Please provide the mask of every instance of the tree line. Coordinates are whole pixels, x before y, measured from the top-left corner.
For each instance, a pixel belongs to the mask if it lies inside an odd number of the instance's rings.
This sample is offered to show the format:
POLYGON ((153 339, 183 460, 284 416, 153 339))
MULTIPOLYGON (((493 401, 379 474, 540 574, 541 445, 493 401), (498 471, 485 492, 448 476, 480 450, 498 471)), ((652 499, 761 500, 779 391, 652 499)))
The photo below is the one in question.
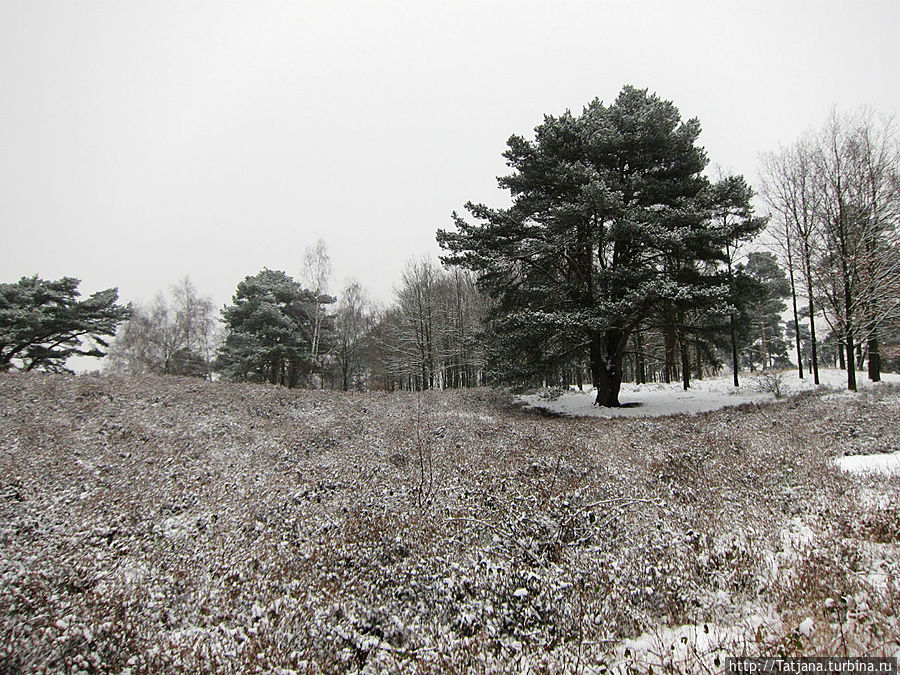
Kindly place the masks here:
POLYGON ((531 140, 513 135, 504 156, 513 173, 498 180, 509 191, 512 206, 500 209, 467 203, 468 218, 454 213, 452 229, 438 231, 446 263, 472 270, 495 303, 491 318, 496 335, 494 342, 507 374, 568 384, 588 372, 600 405, 616 406, 623 377, 642 382, 651 377, 684 382, 729 362, 736 386, 741 368, 788 366, 787 339, 795 340, 799 364, 810 362, 817 379, 820 346, 847 368, 848 388, 856 389, 855 368, 868 359, 870 378, 879 380, 885 340, 896 350, 900 307, 898 249, 900 182, 897 140, 889 123, 875 124, 873 115, 835 116, 824 129, 764 162, 764 195, 774 218, 754 216, 753 191, 742 176, 721 176, 713 182, 703 172, 707 164, 706 152, 696 143, 701 128, 697 119, 682 120, 675 105, 643 90, 626 86, 612 104, 593 101, 578 115, 546 116, 531 140), (797 282, 806 281, 807 325, 801 324, 797 282), (763 232, 781 242, 781 260, 763 248, 763 232), (831 330, 821 346, 817 343, 816 321, 825 322, 831 330), (795 320, 786 326, 781 319, 791 296, 795 320))
POLYGON ((882 352, 887 346, 887 357, 895 368, 900 330, 900 152, 890 119, 879 121, 870 109, 856 114, 840 115, 835 112, 823 128, 808 133, 793 144, 763 157, 763 193, 776 218, 771 233, 790 276, 793 318, 798 363, 807 362, 818 384, 819 349, 816 320, 819 316, 828 328, 828 341, 836 344, 840 367, 847 370, 848 388, 856 389, 856 372, 867 362, 869 379, 879 382, 884 359, 882 352), (801 316, 807 320, 809 358, 804 360, 800 326, 801 316))
POLYGON ((513 171, 498 182, 509 193, 511 206, 498 209, 468 202, 466 215, 452 214, 452 228, 437 230, 443 266, 421 258, 407 263, 390 305, 375 304, 357 281, 332 294, 332 268, 324 241, 306 249, 298 280, 279 270, 264 269, 240 282, 230 304, 219 310, 186 277, 148 305, 119 306, 114 288, 78 302, 76 279, 47 282, 36 277, 0 286, 0 368, 64 370, 67 356, 109 354, 108 370, 122 375, 156 373, 344 390, 449 388, 489 385, 595 386, 599 405, 616 406, 622 382, 679 381, 688 389, 693 379, 730 369, 737 387, 739 371, 791 367, 792 359, 818 381, 818 364, 836 364, 848 371, 848 388, 856 387, 855 371, 868 361, 869 378, 878 381, 882 367, 896 368, 900 329, 900 256, 898 252, 900 188, 897 140, 889 123, 877 123, 873 113, 833 117, 824 128, 762 158, 762 194, 769 216, 754 213, 755 192, 742 176, 708 177, 706 151, 698 145, 699 120, 683 120, 674 104, 644 90, 626 86, 612 104, 594 100, 578 115, 546 116, 531 138, 511 136, 504 156, 513 171))
POLYGON ((325 243, 321 241, 307 250, 300 281, 279 270, 264 269, 240 282, 230 304, 217 313, 210 298, 201 296, 188 277, 171 288, 168 297, 160 292, 149 308, 135 305, 109 351, 108 371, 123 375, 158 373, 268 383, 290 387, 330 388, 343 390, 448 388, 478 386, 487 383, 481 342, 487 297, 477 290, 474 276, 460 269, 446 270, 425 259, 410 261, 403 273, 392 304, 379 308, 358 281, 349 282, 336 296, 330 294, 331 266, 325 243))

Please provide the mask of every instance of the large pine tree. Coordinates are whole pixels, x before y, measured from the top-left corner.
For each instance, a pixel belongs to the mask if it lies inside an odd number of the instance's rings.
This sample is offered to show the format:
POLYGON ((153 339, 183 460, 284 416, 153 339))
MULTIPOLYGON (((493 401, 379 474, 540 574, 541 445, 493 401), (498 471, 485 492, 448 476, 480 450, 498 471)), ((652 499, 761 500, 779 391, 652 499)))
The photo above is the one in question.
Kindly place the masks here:
POLYGON ((228 378, 241 380, 262 381, 294 387, 313 370, 312 345, 316 322, 315 316, 316 296, 282 271, 265 269, 256 275, 246 277, 238 286, 232 305, 222 310, 227 332, 224 343, 220 349, 217 367, 228 378))
POLYGON ((629 337, 637 326, 661 315, 675 321, 682 308, 727 302, 725 277, 714 272, 723 260, 727 235, 711 223, 709 183, 701 174, 708 160, 696 142, 701 128, 696 118, 683 122, 675 105, 643 90, 626 86, 611 106, 595 100, 579 115, 546 116, 532 141, 512 135, 505 156, 513 172, 498 182, 511 193, 512 206, 500 210, 470 203, 466 207, 476 224, 454 213, 455 231, 438 231, 438 241, 447 252, 443 261, 475 270, 483 288, 496 298, 498 342, 540 368, 541 362, 565 357, 580 350, 588 352, 598 405, 617 406, 622 376, 622 363, 629 337))
POLYGON ((118 324, 129 317, 132 308, 117 304, 118 292, 116 287, 100 291, 83 300, 79 300, 79 279, 66 277, 53 281, 34 277, 22 277, 17 283, 0 284, 0 372, 16 368, 28 371, 37 369, 55 372, 70 372, 65 363, 70 356, 104 357, 108 338, 114 336, 118 324))

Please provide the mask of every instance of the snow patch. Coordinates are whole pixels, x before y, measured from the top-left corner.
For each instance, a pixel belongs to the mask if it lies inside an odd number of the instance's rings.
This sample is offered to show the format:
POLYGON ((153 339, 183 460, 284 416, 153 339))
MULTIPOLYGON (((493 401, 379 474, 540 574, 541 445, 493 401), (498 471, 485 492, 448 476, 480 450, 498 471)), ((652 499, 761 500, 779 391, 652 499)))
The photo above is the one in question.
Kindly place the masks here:
POLYGON ((197 517, 187 513, 172 516, 162 521, 159 529, 161 534, 168 539, 178 540, 187 537, 193 529, 197 517))
POLYGON ((875 473, 887 475, 900 475, 900 452, 866 455, 857 455, 838 457, 834 463, 845 472, 860 474, 870 474, 875 473))
MULTIPOLYGON (((773 394, 766 391, 766 386, 759 374, 741 376, 741 387, 734 387, 731 377, 694 380, 689 390, 684 391, 681 383, 622 384, 619 400, 623 408, 595 407, 596 389, 571 389, 551 400, 541 394, 519 396, 519 400, 528 406, 570 416, 617 417, 654 417, 678 414, 695 414, 743 404, 768 402, 776 400, 773 394)), ((827 395, 842 398, 846 395, 839 390, 846 385, 846 372, 834 369, 820 369, 820 386, 815 385, 810 373, 800 380, 797 371, 776 373, 781 377, 781 390, 786 395, 817 389, 835 389, 835 393, 827 395)), ((860 389, 870 388, 874 384, 862 374, 857 373, 857 384, 860 389)), ((882 374, 885 383, 900 384, 900 374, 882 374)), ((855 392, 847 392, 851 398, 862 395, 855 392)))
POLYGON ((688 624, 676 627, 661 626, 634 639, 621 641, 615 649, 616 657, 624 662, 651 663, 680 672, 683 668, 690 671, 701 668, 715 672, 726 657, 751 651, 755 636, 760 629, 778 630, 781 621, 777 617, 753 614, 733 625, 699 624, 688 624))

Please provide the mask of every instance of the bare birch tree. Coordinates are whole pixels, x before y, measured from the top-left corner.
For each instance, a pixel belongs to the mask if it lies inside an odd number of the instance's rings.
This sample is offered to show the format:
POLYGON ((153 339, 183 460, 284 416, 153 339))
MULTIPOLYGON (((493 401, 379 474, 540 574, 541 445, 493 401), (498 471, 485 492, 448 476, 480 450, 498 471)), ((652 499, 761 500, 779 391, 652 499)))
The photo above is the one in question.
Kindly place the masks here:
POLYGON ((159 292, 149 307, 135 306, 131 318, 123 326, 111 347, 109 355, 109 368, 112 372, 125 375, 148 374, 146 373, 185 375, 212 378, 212 365, 221 335, 212 300, 208 297, 200 295, 189 277, 185 277, 170 288, 170 298, 159 292))
POLYGON ((336 302, 334 298, 328 295, 332 274, 332 265, 324 240, 319 239, 314 245, 306 248, 304 255, 302 278, 304 284, 312 293, 314 298, 313 317, 314 321, 311 351, 311 355, 314 368, 319 369, 321 365, 319 357, 321 344, 322 330, 327 305, 336 302))
MULTIPOLYGON (((798 272, 802 282, 807 303, 807 317, 810 323, 811 365, 815 384, 819 384, 818 359, 815 317, 817 306, 814 275, 814 254, 818 254, 823 243, 823 231, 818 217, 820 200, 812 152, 813 145, 810 138, 803 138, 793 146, 763 156, 762 175, 763 186, 762 191, 766 201, 776 215, 770 232, 788 266, 792 287, 795 283, 794 273, 798 272)), ((799 359, 799 321, 794 297, 795 329, 799 359)), ((795 287, 792 293, 796 295, 795 287)))

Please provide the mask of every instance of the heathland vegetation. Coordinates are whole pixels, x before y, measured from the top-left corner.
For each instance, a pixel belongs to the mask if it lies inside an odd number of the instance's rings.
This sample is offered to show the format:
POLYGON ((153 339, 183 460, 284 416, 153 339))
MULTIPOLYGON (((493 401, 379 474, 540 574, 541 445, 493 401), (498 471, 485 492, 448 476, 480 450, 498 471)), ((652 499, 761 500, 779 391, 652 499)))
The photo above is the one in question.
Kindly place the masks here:
POLYGON ((900 391, 885 384, 858 395, 810 392, 780 403, 749 405, 691 416, 630 419, 556 418, 523 411, 492 390, 344 393, 157 376, 77 377, 31 373, 0 375, 0 669, 9 672, 347 672, 599 672, 604 664, 614 671, 714 672, 728 655, 895 654, 900 643, 900 527, 897 476, 845 474, 834 462, 837 457, 895 450, 900 433, 900 391))

